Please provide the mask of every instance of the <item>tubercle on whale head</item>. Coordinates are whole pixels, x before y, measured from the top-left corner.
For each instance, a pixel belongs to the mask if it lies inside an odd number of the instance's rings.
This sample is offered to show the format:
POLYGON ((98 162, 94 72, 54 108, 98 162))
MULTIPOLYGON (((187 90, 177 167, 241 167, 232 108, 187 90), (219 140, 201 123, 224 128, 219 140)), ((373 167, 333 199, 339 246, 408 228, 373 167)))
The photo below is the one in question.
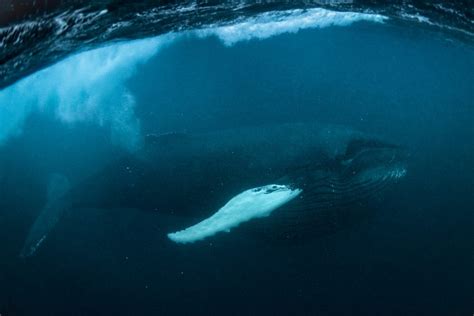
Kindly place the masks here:
POLYGON ((270 184, 272 185, 267 185, 259 187, 252 189, 252 192, 257 193, 270 194, 274 192, 281 191, 296 191, 301 190, 293 185, 292 185, 270 184))

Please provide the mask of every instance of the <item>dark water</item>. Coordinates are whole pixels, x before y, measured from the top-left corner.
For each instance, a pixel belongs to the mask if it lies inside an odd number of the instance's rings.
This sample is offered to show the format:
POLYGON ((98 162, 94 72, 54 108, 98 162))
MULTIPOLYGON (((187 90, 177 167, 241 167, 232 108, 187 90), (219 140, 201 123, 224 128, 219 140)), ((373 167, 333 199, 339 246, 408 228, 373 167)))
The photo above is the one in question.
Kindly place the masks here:
POLYGON ((362 22, 346 27, 332 27, 241 42, 229 47, 215 37, 182 36, 164 45, 158 53, 141 53, 144 49, 134 46, 128 50, 132 56, 98 54, 92 58, 32 79, 24 88, 13 86, 0 90, 0 100, 9 102, 0 115, 2 146, 0 150, 0 235, 2 254, 0 261, 0 314, 5 315, 116 315, 145 314, 174 315, 186 314, 273 315, 471 315, 474 311, 474 213, 474 52, 472 44, 432 35, 424 30, 392 25, 362 22), (73 186, 122 154, 137 149, 144 134, 175 131, 198 132, 300 121, 342 125, 384 137, 408 148, 411 154, 406 177, 378 198, 375 215, 332 234, 299 243, 281 244, 236 233, 224 234, 197 244, 177 245, 165 240, 162 226, 173 217, 127 209, 85 209, 69 211, 58 224, 35 256, 21 260, 18 255, 30 226, 47 200, 47 184, 52 173, 64 174, 73 186), (94 75, 108 61, 114 70, 98 79, 94 75), (136 62, 135 55, 146 55, 136 62))

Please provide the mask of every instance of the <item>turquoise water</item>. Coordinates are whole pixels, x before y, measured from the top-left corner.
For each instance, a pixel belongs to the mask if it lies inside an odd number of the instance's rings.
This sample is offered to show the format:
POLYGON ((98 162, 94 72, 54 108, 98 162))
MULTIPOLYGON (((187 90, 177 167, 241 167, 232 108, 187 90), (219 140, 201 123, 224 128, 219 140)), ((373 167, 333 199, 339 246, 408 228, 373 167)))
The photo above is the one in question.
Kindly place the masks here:
POLYGON ((424 30, 371 22, 362 22, 347 26, 333 26, 226 44, 216 36, 172 35, 135 42, 121 43, 75 56, 0 91, 3 108, 0 112, 0 238, 3 252, 0 262, 0 312, 7 314, 84 315, 95 314, 224 314, 391 315, 463 315, 472 313, 474 224, 473 206, 474 172, 474 51, 472 45, 424 30), (307 241, 288 244, 233 232, 202 243, 182 246, 165 240, 163 227, 174 218, 127 208, 68 210, 33 257, 22 259, 18 256, 31 225, 47 201, 50 174, 63 174, 74 187, 121 155, 131 155, 144 145, 144 135, 171 132, 201 133, 227 129, 293 122, 312 122, 344 126, 388 139, 408 149, 410 156, 406 177, 376 199, 373 214, 343 229, 307 241))

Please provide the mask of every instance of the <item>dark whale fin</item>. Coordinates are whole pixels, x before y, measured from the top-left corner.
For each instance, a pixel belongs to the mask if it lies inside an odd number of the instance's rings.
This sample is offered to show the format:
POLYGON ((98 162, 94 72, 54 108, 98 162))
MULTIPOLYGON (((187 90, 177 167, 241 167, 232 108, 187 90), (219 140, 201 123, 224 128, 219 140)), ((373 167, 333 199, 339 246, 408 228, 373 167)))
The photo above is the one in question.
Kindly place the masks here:
POLYGON ((58 174, 53 174, 50 178, 47 193, 47 203, 36 219, 31 228, 26 239, 22 250, 19 257, 25 258, 33 255, 46 238, 48 234, 54 227, 67 209, 69 209, 70 204, 64 198, 67 193, 70 189, 70 185, 69 181, 65 176, 58 174))

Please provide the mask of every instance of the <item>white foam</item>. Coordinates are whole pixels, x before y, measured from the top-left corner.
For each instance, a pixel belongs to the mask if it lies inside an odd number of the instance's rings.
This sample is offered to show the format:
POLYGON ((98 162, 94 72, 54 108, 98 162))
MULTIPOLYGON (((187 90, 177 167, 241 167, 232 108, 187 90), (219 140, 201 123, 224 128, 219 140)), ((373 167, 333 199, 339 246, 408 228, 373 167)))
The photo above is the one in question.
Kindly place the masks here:
POLYGON ((428 17, 423 16, 418 13, 414 14, 403 13, 401 16, 404 18, 411 20, 414 20, 421 23, 425 23, 430 25, 434 25, 430 20, 428 17))
POLYGON ((293 199, 301 193, 301 189, 292 189, 284 185, 277 185, 273 184, 245 191, 236 196, 214 214, 210 217, 193 226, 177 232, 168 234, 169 239, 177 243, 185 243, 194 242, 216 234, 220 232, 226 231, 252 219, 269 216, 274 210, 293 199))
POLYGON ((252 18, 246 19, 240 22, 225 26, 216 26, 196 31, 196 35, 204 37, 214 35, 223 41, 225 45, 230 46, 241 41, 247 41, 253 39, 265 39, 277 35, 288 33, 295 33, 301 30, 306 29, 322 28, 332 26, 346 26, 358 21, 368 21, 380 23, 384 22, 388 18, 383 15, 353 12, 346 12, 332 11, 320 8, 304 10, 299 9, 295 10, 279 11, 264 13, 252 18))
POLYGON ((135 99, 126 87, 125 83, 134 73, 138 65, 142 64, 158 52, 159 48, 171 40, 173 35, 118 43, 74 55, 52 66, 37 72, 11 86, 0 91, 0 144, 10 136, 19 133, 27 116, 36 111, 49 112, 61 121, 66 123, 87 122, 110 128, 113 140, 125 146, 132 148, 140 141, 140 127, 139 122, 134 113, 135 99))

